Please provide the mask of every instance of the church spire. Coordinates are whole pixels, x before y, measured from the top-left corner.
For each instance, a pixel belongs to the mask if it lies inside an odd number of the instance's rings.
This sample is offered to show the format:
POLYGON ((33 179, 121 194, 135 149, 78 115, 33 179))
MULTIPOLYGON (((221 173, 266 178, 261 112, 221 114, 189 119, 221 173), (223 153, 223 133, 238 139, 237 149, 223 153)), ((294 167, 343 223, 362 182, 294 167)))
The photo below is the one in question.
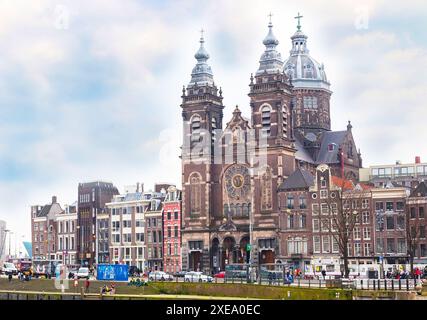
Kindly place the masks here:
POLYGON ((202 28, 201 33, 200 42, 200 46, 198 50, 195 55, 197 62, 196 66, 193 69, 191 75, 191 80, 188 86, 199 85, 214 85, 213 74, 211 68, 207 63, 207 61, 210 57, 204 46, 205 41, 204 38, 204 31, 202 28))
POLYGON ((304 18, 303 17, 298 11, 298 15, 294 18, 298 20, 297 29, 297 30, 293 36, 291 37, 292 41, 292 46, 291 55, 300 53, 307 54, 310 52, 307 48, 307 37, 301 30, 301 18, 304 18))
POLYGON ((280 53, 276 49, 277 45, 280 43, 273 33, 273 25, 271 20, 272 14, 269 14, 270 20, 268 26, 269 30, 267 35, 263 41, 266 48, 260 59, 260 66, 257 72, 257 75, 267 72, 269 73, 279 71, 283 68, 283 62, 280 53))

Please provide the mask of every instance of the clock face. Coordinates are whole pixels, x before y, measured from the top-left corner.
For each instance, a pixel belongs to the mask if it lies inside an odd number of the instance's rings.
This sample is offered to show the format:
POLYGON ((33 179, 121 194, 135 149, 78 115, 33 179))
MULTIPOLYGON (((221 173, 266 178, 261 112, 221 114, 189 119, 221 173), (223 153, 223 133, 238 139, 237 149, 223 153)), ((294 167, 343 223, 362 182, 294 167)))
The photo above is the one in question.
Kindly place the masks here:
POLYGON ((229 197, 235 199, 241 199, 245 197, 248 193, 250 189, 250 177, 248 168, 244 166, 240 165, 232 165, 225 173, 225 185, 226 191, 229 197))

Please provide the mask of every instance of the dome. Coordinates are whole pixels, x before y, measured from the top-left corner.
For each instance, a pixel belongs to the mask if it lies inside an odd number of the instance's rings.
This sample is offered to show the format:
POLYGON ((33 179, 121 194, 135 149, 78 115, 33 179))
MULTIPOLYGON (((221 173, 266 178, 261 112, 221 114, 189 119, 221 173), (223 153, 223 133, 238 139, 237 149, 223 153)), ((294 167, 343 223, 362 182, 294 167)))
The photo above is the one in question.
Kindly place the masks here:
POLYGON ((191 80, 188 87, 190 87, 196 84, 201 85, 213 85, 214 81, 213 80, 213 75, 211 67, 208 65, 207 61, 210 57, 208 53, 204 47, 204 38, 202 33, 200 40, 200 47, 196 53, 194 57, 197 59, 197 63, 193 69, 191 75, 191 80))
POLYGON ((284 68, 283 70, 292 80, 294 87, 309 88, 321 88, 329 90, 330 83, 329 83, 324 69, 324 65, 318 62, 310 56, 307 46, 307 37, 300 29, 291 37, 292 41, 292 49, 289 57, 284 63, 284 68))
POLYGON ((283 67, 283 62, 280 53, 275 49, 279 43, 278 39, 274 35, 272 29, 273 26, 270 20, 269 26, 268 24, 269 31, 263 42, 266 48, 262 55, 260 59, 260 65, 257 71, 257 75, 262 74, 265 72, 269 73, 273 73, 280 72, 283 67))

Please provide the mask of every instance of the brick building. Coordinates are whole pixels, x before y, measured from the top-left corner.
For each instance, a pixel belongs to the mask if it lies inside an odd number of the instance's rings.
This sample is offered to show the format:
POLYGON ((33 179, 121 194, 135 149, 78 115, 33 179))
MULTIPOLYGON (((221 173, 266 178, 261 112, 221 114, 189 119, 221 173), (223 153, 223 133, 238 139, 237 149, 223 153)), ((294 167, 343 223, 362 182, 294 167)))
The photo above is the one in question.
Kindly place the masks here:
POLYGON ((167 189, 166 197, 163 203, 163 265, 164 271, 174 273, 181 271, 182 267, 181 262, 181 191, 174 186, 172 186, 167 189))
POLYGON ((77 241, 78 257, 82 265, 88 265, 90 266, 97 262, 96 259, 96 245, 97 241, 96 234, 96 219, 97 215, 106 212, 106 203, 110 202, 114 195, 118 195, 118 190, 112 183, 97 181, 96 182, 80 183, 78 187, 78 216, 77 233, 78 237, 77 241))

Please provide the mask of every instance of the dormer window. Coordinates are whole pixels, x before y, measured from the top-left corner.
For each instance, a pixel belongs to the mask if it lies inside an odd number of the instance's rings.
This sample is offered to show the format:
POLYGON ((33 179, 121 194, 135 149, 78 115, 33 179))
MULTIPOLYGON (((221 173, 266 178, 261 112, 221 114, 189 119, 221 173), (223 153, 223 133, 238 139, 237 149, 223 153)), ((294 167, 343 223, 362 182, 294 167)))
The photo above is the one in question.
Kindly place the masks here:
POLYGON ((335 143, 332 143, 328 144, 328 152, 334 152, 332 151, 336 150, 337 146, 335 143))

